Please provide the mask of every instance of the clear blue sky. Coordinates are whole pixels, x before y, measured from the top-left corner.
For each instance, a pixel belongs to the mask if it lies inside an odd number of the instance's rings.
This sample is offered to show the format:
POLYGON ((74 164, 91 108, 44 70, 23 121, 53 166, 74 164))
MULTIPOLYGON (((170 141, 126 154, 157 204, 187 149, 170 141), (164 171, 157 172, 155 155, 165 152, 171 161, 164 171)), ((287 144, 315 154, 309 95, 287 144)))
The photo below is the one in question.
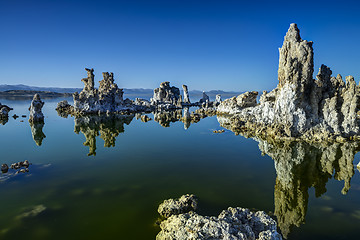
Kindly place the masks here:
POLYGON ((314 42, 315 60, 315 73, 323 62, 333 70, 333 74, 353 75, 358 82, 360 74, 360 4, 355 1, 262 1, 199 1, 193 0, 139 1, 135 0, 121 1, 70 1, 64 0, 32 1, 0 0, 0 84, 23 84, 39 86, 74 87, 82 87, 81 78, 86 77, 85 67, 94 67, 96 81, 102 80, 101 72, 105 71, 114 72, 116 81, 121 88, 155 88, 163 81, 170 81, 172 85, 187 84, 191 90, 206 90, 217 89, 241 91, 246 90, 272 90, 277 84, 278 51, 290 23, 295 22, 300 29, 302 38, 314 42))

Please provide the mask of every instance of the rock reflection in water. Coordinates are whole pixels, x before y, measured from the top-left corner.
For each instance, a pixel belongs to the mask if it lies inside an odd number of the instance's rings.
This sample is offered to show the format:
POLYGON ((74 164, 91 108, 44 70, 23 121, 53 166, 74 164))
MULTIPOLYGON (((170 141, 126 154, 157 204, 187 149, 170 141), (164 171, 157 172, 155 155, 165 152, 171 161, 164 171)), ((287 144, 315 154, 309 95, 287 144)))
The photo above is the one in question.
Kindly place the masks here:
POLYGON ((215 115, 215 111, 211 108, 211 110, 206 108, 200 108, 195 111, 191 112, 189 107, 185 107, 182 109, 175 110, 169 111, 163 111, 153 112, 154 116, 154 120, 164 127, 170 127, 170 123, 180 121, 184 123, 184 129, 186 130, 189 128, 191 124, 199 122, 202 119, 206 118, 206 117, 215 115))
POLYGON ((161 126, 166 127, 170 127, 170 123, 180 121, 182 116, 182 110, 180 109, 176 110, 170 111, 161 111, 153 112, 154 117, 154 121, 158 122, 161 126))
POLYGON ((8 117, 0 117, 0 123, 1 125, 5 125, 8 121, 8 117))
POLYGON ((89 147, 89 151, 88 156, 96 156, 96 137, 100 135, 100 136, 104 141, 104 147, 114 147, 115 145, 116 138, 120 133, 124 132, 124 124, 129 125, 135 115, 116 115, 104 116, 88 115, 90 116, 75 117, 75 125, 74 130, 77 134, 81 132, 85 135, 86 140, 83 144, 89 147))
MULTIPOLYGON (((350 181, 354 174, 354 167, 353 162, 355 154, 360 150, 360 143, 353 142, 341 143, 309 143, 296 141, 288 142, 283 141, 279 142, 272 139, 263 140, 257 137, 253 137, 259 144, 259 148, 263 154, 270 156, 274 161, 277 176, 274 190, 275 214, 277 218, 279 227, 285 239, 290 232, 293 226, 299 226, 305 223, 305 218, 307 210, 309 196, 308 189, 314 186, 315 192, 315 196, 319 197, 326 192, 326 184, 332 177, 339 181, 344 181, 344 186, 340 193, 346 195, 350 188, 350 181)), ((225 117, 218 116, 218 120, 221 126, 231 130, 231 125, 229 120, 225 117)), ((244 133, 236 132, 236 134, 244 135, 244 133)))
POLYGON ((350 188, 350 181, 354 174, 354 169, 353 162, 355 154, 359 151, 359 143, 334 143, 327 145, 315 145, 303 142, 294 142, 272 143, 258 139, 260 150, 271 157, 274 161, 277 175, 274 192, 275 204, 275 214, 278 219, 278 224, 285 238, 289 234, 292 226, 294 225, 298 227, 305 222, 305 218, 309 199, 308 189, 313 186, 315 190, 315 196, 319 197, 326 192, 326 184, 330 178, 334 177, 337 181, 344 181, 344 186, 341 192, 346 195, 350 188))
POLYGON ((44 122, 29 122, 33 139, 35 141, 36 145, 41 146, 42 144, 43 139, 46 137, 44 133, 43 132, 44 122))

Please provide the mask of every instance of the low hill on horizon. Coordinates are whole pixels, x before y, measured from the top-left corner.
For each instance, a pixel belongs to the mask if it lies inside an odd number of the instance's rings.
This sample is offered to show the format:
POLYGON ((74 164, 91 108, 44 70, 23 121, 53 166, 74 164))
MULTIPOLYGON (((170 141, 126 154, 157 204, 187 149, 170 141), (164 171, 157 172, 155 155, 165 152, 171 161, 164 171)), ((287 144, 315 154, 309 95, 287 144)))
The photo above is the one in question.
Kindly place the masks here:
MULTIPOLYGON (((22 84, 10 85, 6 84, 2 84, 0 87, 0 92, 9 92, 6 94, 11 94, 11 91, 16 91, 13 93, 20 94, 22 90, 25 93, 32 91, 50 92, 55 93, 70 94, 76 92, 80 92, 83 88, 71 88, 49 87, 44 87, 30 86, 22 84)), ((129 96, 133 96, 138 95, 139 97, 144 96, 153 96, 153 89, 135 88, 129 89, 124 87, 124 94, 129 96)), ((205 91, 210 97, 214 97, 215 95, 220 94, 225 97, 231 96, 235 96, 240 94, 244 92, 239 92, 231 91, 229 92, 221 90, 212 90, 210 91, 205 91)), ((197 90, 193 90, 189 91, 190 96, 191 95, 197 96, 201 96, 203 91, 197 90)))

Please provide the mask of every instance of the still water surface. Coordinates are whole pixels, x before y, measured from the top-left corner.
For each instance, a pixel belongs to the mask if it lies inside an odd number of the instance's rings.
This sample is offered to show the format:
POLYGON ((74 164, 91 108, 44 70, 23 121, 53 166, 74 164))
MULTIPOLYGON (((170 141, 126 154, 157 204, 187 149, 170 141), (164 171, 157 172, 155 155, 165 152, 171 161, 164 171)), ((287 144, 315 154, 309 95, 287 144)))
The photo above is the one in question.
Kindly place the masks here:
MULTIPOLYGON (((65 118, 59 117, 54 109, 61 99, 45 100, 44 108, 45 122, 42 131, 46 137, 41 140, 41 134, 34 140, 27 118, 10 119, 5 125, 0 125, 1 164, 28 160, 32 163, 29 173, 14 174, 14 169, 0 176, 0 239, 154 239, 160 229, 155 223, 158 217, 157 206, 165 199, 178 197, 189 192, 199 196, 199 214, 218 215, 221 210, 231 206, 262 210, 278 218, 280 229, 288 239, 357 239, 360 220, 360 174, 352 164, 359 162, 359 155, 353 155, 359 148, 353 145, 335 145, 321 147, 298 143, 281 146, 277 146, 258 140, 237 136, 227 129, 224 134, 213 134, 213 130, 222 129, 216 116, 203 119, 185 130, 182 122, 170 122, 167 128, 154 121, 143 122, 135 118, 103 120, 100 124, 96 119, 87 125, 71 117, 65 118)), ((1 99, 1 103, 15 108, 9 114, 28 115, 30 100, 16 101, 1 99)))

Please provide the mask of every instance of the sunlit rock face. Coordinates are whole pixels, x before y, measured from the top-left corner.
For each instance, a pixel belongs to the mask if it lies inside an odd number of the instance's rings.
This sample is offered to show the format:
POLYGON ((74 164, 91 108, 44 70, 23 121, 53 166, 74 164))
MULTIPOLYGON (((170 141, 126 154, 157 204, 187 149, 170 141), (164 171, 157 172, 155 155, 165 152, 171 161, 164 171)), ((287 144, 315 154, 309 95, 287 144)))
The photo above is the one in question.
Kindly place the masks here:
POLYGON ((87 72, 88 77, 81 80, 84 84, 83 90, 79 93, 75 92, 73 96, 74 103, 73 106, 66 101, 59 102, 56 109, 59 115, 66 118, 68 114, 79 116, 95 114, 106 114, 130 112, 146 111, 150 111, 149 104, 145 104, 142 100, 139 105, 128 99, 123 100, 123 89, 120 89, 114 81, 114 77, 113 73, 103 72, 103 80, 99 81, 99 88, 96 90, 94 83, 94 69, 84 68, 87 72))
POLYGON ((116 139, 120 133, 124 132, 124 124, 129 125, 133 119, 134 115, 122 115, 100 116, 95 116, 91 115, 89 116, 75 117, 74 121, 75 123, 74 132, 78 134, 78 133, 82 132, 87 140, 84 143, 84 145, 89 147, 89 152, 88 156, 96 155, 96 137, 100 135, 100 136, 104 141, 104 147, 114 147, 116 139))
POLYGON ((281 240, 282 236, 277 231, 277 225, 275 220, 268 216, 265 212, 261 211, 253 212, 248 209, 239 207, 235 208, 231 207, 223 211, 217 216, 203 216, 195 213, 197 206, 197 201, 194 195, 187 194, 182 196, 178 200, 171 199, 165 200, 159 207, 158 212, 167 219, 161 222, 160 226, 161 230, 155 238, 159 240, 180 239, 223 239, 246 240, 250 239, 257 240, 281 240))
POLYGON ((44 116, 42 112, 42 108, 45 102, 41 101, 40 96, 39 94, 35 94, 32 101, 29 109, 30 111, 29 118, 29 122, 32 123, 44 122, 44 116))
POLYGON ((277 88, 268 93, 265 90, 260 98, 260 103, 249 101, 253 104, 240 105, 239 98, 248 99, 249 92, 234 98, 224 100, 217 108, 218 114, 228 114, 233 115, 233 128, 243 128, 258 135, 259 130, 262 135, 286 139, 303 139, 309 141, 324 140, 341 142, 347 140, 360 139, 359 125, 357 115, 359 108, 359 100, 360 90, 352 76, 346 77, 346 82, 343 81, 341 76, 331 77, 332 71, 325 64, 320 67, 316 80, 312 78, 314 68, 312 43, 301 39, 299 30, 296 24, 291 24, 289 29, 284 39, 283 46, 279 50, 280 55, 279 60, 278 78, 279 82, 277 88))
POLYGON ((250 92, 246 92, 236 97, 233 97, 225 100, 221 102, 221 99, 220 99, 218 108, 217 109, 218 112, 224 114, 224 113, 229 114, 233 114, 240 113, 244 108, 253 107, 257 105, 257 101, 256 99, 258 95, 258 92, 254 91, 250 92))
POLYGON ((74 113, 74 107, 69 104, 68 101, 64 100, 60 102, 57 105, 56 110, 59 116, 66 118, 69 116, 67 115, 74 113))
POLYGON ((179 108, 183 107, 182 106, 182 97, 181 97, 179 88, 175 87, 174 86, 170 87, 170 82, 162 82, 159 88, 154 89, 154 94, 152 99, 151 97, 151 104, 156 106, 158 109, 169 110, 179 108))
POLYGON ((222 102, 222 99, 220 94, 217 94, 214 102, 214 105, 217 106, 222 102))
POLYGON ((79 93, 74 93, 73 97, 74 99, 74 113, 99 113, 114 112, 126 110, 132 107, 132 106, 126 104, 123 99, 123 90, 118 88, 117 84, 114 83, 114 77, 113 73, 103 72, 103 79, 99 83, 99 89, 94 88, 94 69, 85 68, 88 74, 88 77, 81 80, 84 82, 84 89, 79 93))
POLYGON ((183 91, 184 96, 183 103, 187 104, 191 104, 189 94, 187 85, 182 85, 183 91))
POLYGON ((45 134, 43 132, 44 122, 30 122, 30 126, 33 139, 35 142, 37 146, 41 146, 44 138, 46 138, 45 134))
POLYGON ((209 96, 204 92, 202 93, 202 97, 199 101, 200 104, 205 104, 210 102, 209 96))
POLYGON ((313 187, 315 190, 315 196, 319 197, 326 192, 326 184, 330 178, 334 178, 339 181, 344 181, 344 186, 341 192, 346 195, 350 188, 350 181, 354 174, 354 167, 353 162, 355 154, 360 150, 360 144, 352 142, 343 143, 321 144, 311 144, 304 142, 274 142, 256 139, 259 143, 259 148, 263 154, 269 155, 274 161, 277 176, 274 190, 275 208, 274 214, 277 216, 278 224, 285 239, 290 232, 293 226, 299 226, 305 223, 305 218, 307 210, 309 195, 309 188, 313 187))

